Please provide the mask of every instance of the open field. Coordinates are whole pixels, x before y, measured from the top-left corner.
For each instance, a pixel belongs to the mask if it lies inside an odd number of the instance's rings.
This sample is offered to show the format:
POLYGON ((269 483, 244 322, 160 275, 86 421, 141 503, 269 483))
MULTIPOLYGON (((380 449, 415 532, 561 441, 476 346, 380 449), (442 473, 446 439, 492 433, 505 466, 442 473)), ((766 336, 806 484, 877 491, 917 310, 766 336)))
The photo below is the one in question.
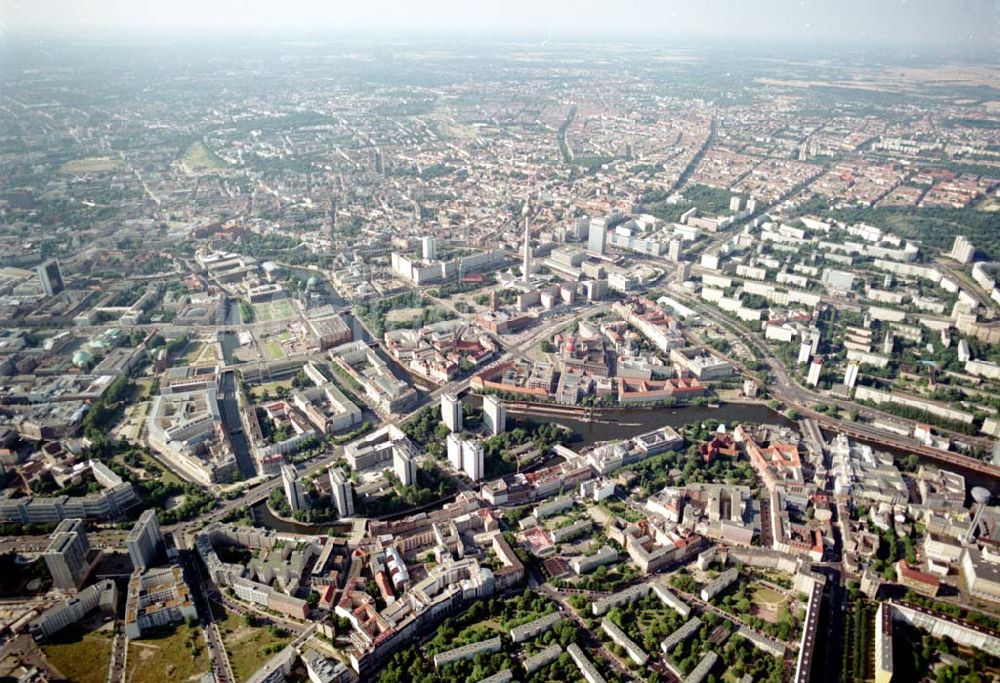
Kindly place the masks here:
POLYGON ((152 390, 155 380, 151 377, 140 377, 135 380, 137 389, 133 397, 138 398, 144 397, 152 395, 151 388, 152 390))
POLYGON ((178 360, 178 364, 183 365, 191 365, 199 363, 211 363, 218 360, 215 352, 214 345, 197 342, 191 342, 185 347, 183 355, 178 360))
POLYGON ((266 322, 294 317, 295 314, 290 299, 281 299, 275 301, 252 304, 256 321, 266 322))
POLYGON ((283 358, 285 355, 281 346, 277 339, 273 338, 269 338, 263 342, 263 347, 264 355, 267 360, 277 360, 283 358))
POLYGON ((200 173, 223 169, 227 168, 226 163, 209 149, 200 141, 196 141, 189 146, 182 157, 181 161, 185 168, 190 173, 200 173))
POLYGON ((412 308, 408 308, 392 309, 386 314, 385 319, 388 322, 402 322, 411 320, 419 317, 423 311, 423 307, 414 307, 412 308))
POLYGON ((225 620, 219 620, 218 625, 237 681, 245 681, 271 657, 292 640, 292 636, 285 634, 277 635, 268 627, 249 627, 245 625, 241 616, 232 612, 228 612, 225 620))
POLYGON ((754 614, 764 620, 773 623, 777 622, 782 613, 787 610, 788 597, 772 589, 758 584, 753 586, 752 598, 752 602, 755 608, 754 614))
POLYGON ((110 157, 89 157, 68 161, 61 165, 60 171, 64 173, 79 174, 111 171, 120 167, 123 163, 121 159, 110 157))
POLYGON ((279 387, 284 387, 290 391, 292 387, 292 379, 280 380, 254 386, 250 388, 250 395, 256 400, 260 400, 265 390, 271 398, 274 398, 279 387))
POLYGON ((112 646, 111 632, 105 630, 83 633, 76 629, 66 629, 53 640, 40 646, 48 660, 63 674, 69 679, 78 683, 103 683, 107 678, 112 646))
POLYGON ((174 630, 165 629, 158 633, 151 631, 148 637, 128 642, 128 670, 126 674, 126 683, 158 683, 162 681, 175 681, 180 682, 199 679, 210 667, 207 650, 199 628, 190 628, 185 624, 178 624, 174 630))

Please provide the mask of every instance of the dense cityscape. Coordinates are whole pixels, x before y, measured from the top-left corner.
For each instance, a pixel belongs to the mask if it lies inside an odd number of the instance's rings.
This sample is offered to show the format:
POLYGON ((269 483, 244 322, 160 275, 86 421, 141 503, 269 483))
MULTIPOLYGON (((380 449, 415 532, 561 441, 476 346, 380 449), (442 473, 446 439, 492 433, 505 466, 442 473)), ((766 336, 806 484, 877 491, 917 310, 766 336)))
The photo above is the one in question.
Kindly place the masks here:
POLYGON ((851 682, 1000 681, 1000 70, 995 63, 921 59, 888 50, 868 58, 648 42, 296 41, 250 43, 0 44, 0 679, 95 683, 340 681, 851 682))

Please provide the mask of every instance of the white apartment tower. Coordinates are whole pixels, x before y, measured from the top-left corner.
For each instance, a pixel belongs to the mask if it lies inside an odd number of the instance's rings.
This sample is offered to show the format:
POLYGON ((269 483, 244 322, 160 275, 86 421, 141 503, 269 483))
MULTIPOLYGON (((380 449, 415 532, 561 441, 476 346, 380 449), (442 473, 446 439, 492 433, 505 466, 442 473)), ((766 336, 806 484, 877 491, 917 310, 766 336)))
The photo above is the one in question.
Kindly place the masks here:
POLYGON ((607 229, 607 218, 592 218, 589 225, 588 242, 588 251, 600 255, 604 255, 606 251, 607 229))
POLYGON ((426 236, 421 239, 422 251, 422 258, 429 261, 436 259, 436 241, 434 237, 426 236))
POLYGON ((409 450, 403 442, 394 442, 392 446, 393 460, 393 470, 402 485, 407 486, 415 485, 416 481, 416 464, 409 450))
POLYGON ((807 384, 814 387, 818 386, 823 366, 823 361, 819 358, 815 358, 809 368, 807 379, 807 384))
POLYGON ((441 413, 443 422, 452 433, 459 432, 463 429, 463 406, 461 401, 455 394, 449 393, 444 393, 441 397, 441 413))
POLYGON ((331 492, 332 499, 340 517, 349 517, 354 515, 353 487, 351 481, 343 471, 337 467, 331 466, 329 469, 329 479, 331 486, 331 492))
POLYGON ((797 364, 801 365, 807 363, 812 353, 812 345, 810 340, 804 339, 800 344, 797 360, 797 364))
POLYGON ((669 242, 668 249, 668 257, 671 261, 678 262, 680 259, 682 251, 683 243, 680 239, 674 239, 669 242))
POLYGON ((52 296, 59 293, 65 289, 60 266, 57 259, 50 259, 36 267, 36 272, 43 290, 47 296, 52 296))
POLYGON ((971 242, 963 235, 956 236, 951 250, 949 253, 949 257, 963 264, 971 262, 975 253, 975 248, 971 242))
POLYGON ((300 479, 297 471, 294 466, 285 464, 281 468, 282 482, 285 494, 289 507, 292 512, 307 509, 307 503, 300 479))
POLYGON ((682 284, 690 278, 692 265, 690 261, 678 261, 678 265, 675 278, 678 284, 682 284))
POLYGON ((90 548, 82 519, 63 519, 50 537, 50 543, 42 555, 52 577, 54 586, 62 590, 75 591, 79 589, 86 577, 88 571, 87 554, 90 548))
POLYGON ((844 383, 848 389, 853 389, 857 382, 859 371, 859 363, 849 363, 845 372, 844 383))
POLYGON ((458 471, 462 469, 462 441, 459 435, 453 432, 447 436, 446 443, 447 457, 449 462, 454 470, 458 471))
POLYGON ((530 207, 526 202, 523 210, 524 222, 524 237, 523 254, 522 281, 527 284, 530 280, 531 262, 530 231, 530 207))
POLYGON ((472 440, 467 440, 462 443, 462 469, 473 482, 481 480, 484 475, 484 450, 479 442, 472 440))
POLYGON ((483 397, 483 416, 484 422, 489 429, 492 435, 496 435, 505 432, 506 428, 506 414, 505 407, 501 399, 492 395, 488 395, 483 397))
POLYGON ((145 510, 126 538, 126 546, 135 569, 145 570, 157 564, 164 558, 166 549, 164 539, 158 523, 158 519, 154 510, 145 510))

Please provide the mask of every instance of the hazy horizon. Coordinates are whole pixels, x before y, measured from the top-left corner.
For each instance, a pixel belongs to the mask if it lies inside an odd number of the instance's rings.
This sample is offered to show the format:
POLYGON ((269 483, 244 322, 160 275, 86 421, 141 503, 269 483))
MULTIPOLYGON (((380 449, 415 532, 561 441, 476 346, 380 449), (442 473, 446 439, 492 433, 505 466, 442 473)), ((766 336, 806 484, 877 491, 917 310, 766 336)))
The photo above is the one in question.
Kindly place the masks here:
POLYGON ((628 0, 614 4, 588 0, 537 3, 517 0, 494 4, 479 4, 449 0, 375 0, 364 5, 297 0, 281 3, 259 0, 176 0, 171 3, 118 0, 0 0, 0 36, 8 38, 59 36, 77 38, 137 35, 159 36, 269 34, 282 36, 354 33, 371 37, 397 38, 409 36, 522 37, 530 41, 551 42, 628 37, 693 42, 715 42, 862 45, 868 47, 948 48, 971 52, 996 49, 1000 42, 1000 3, 983 0, 961 0, 945 3, 928 0, 893 0, 873 3, 862 0, 768 0, 750 3, 737 0, 710 0, 696 7, 677 1, 628 0))

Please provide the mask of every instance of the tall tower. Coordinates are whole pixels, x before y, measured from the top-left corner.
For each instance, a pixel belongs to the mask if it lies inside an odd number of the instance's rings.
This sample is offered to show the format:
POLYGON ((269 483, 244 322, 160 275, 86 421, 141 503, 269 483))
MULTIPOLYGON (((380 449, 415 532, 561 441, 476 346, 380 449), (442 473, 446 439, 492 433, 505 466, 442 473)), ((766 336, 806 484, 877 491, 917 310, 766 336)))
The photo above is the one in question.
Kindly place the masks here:
POLYGON ((61 272, 61 268, 57 259, 50 259, 35 267, 44 293, 48 296, 53 296, 63 291, 65 287, 61 272))
POLYGON ((441 397, 441 404, 442 420, 450 432, 458 432, 462 431, 463 425, 463 407, 462 403, 454 393, 444 393, 441 397))
POLYGON ((307 509, 308 505, 297 470, 294 466, 285 464, 281 468, 282 481, 288 505, 292 512, 307 509))
POLYGON ((165 555, 166 551, 164 540, 155 510, 148 509, 144 511, 127 536, 126 543, 130 557, 135 568, 145 570, 159 563, 165 555))
POLYGON ((524 247, 522 275, 522 280, 526 285, 529 281, 531 261, 530 240, 530 207, 526 201, 522 213, 524 217, 524 247))

